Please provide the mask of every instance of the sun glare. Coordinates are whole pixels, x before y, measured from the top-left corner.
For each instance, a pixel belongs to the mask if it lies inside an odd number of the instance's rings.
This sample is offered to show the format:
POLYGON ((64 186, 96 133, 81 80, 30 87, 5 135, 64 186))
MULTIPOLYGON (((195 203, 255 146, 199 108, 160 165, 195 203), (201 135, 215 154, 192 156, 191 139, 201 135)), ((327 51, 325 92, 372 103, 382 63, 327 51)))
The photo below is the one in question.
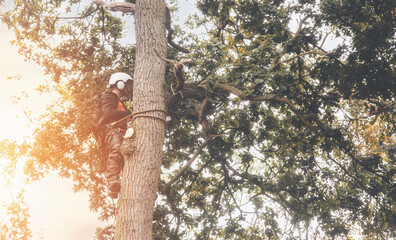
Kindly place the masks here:
POLYGON ((27 133, 28 133, 32 132, 28 129, 27 122, 22 119, 12 115, 13 114, 7 113, 3 113, 0 119, 0 130, 1 134, 0 136, 0 140, 10 139, 18 142, 22 142, 27 133))

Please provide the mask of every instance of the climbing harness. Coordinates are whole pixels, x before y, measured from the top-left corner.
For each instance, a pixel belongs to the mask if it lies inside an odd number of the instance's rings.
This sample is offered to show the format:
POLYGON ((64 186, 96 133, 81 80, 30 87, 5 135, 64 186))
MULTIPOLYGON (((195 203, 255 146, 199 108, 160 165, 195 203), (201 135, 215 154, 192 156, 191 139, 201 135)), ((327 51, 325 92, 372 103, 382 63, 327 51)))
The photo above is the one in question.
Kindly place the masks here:
MULTIPOLYGON (((114 122, 105 125, 105 128, 111 128, 113 127, 120 122, 132 117, 131 123, 132 122, 137 118, 140 117, 146 117, 158 119, 166 123, 166 119, 159 117, 145 114, 145 113, 152 112, 160 112, 165 113, 166 117, 168 114, 165 110, 159 109, 152 109, 150 110, 146 110, 133 113, 130 114, 114 122)), ((103 159, 103 156, 98 156, 99 160, 95 163, 93 163, 93 167, 95 168, 97 172, 104 172, 106 168, 105 159, 103 159)), ((130 138, 133 134, 133 129, 129 127, 126 133, 125 134, 125 138, 130 138), (129 129, 130 132, 128 132, 129 129)), ((101 143, 100 144, 99 149, 104 149, 104 146, 100 146, 103 144, 101 143)), ((102 152, 98 154, 101 155, 106 155, 108 154, 102 152)), ((101 142, 100 138, 99 142, 101 142)))

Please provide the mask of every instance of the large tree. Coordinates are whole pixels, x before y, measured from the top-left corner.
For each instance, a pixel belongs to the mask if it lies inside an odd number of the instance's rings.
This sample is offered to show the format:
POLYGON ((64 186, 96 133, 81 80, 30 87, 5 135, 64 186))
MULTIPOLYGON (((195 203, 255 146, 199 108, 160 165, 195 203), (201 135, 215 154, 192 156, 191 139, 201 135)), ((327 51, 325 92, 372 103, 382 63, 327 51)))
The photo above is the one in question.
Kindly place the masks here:
MULTIPOLYGON (((53 79, 52 87, 62 95, 35 133, 33 142, 21 147, 20 153, 29 157, 26 166, 30 178, 35 180, 50 170, 75 180, 77 190, 88 190, 91 195, 91 209, 101 212, 104 220, 116 216, 117 239, 140 239, 135 234, 149 238, 152 230, 155 239, 263 239, 343 237, 360 230, 362 235, 385 238, 394 236, 396 224, 396 176, 395 95, 396 89, 395 50, 395 1, 344 0, 340 1, 289 1, 201 0, 196 4, 201 13, 192 17, 187 28, 175 28, 177 45, 174 41, 170 18, 163 1, 137 1, 135 8, 137 44, 120 44, 124 23, 113 13, 125 8, 102 7, 103 2, 57 1, 15 1, 15 7, 1 18, 16 34, 15 43, 26 57, 39 63, 53 79), (108 76, 115 70, 135 73, 134 112, 143 112, 134 119, 135 136, 124 143, 126 159, 118 208, 110 203, 104 193, 104 181, 96 163, 98 150, 91 134, 92 113, 96 95, 104 89, 108 76), (165 26, 167 26, 169 47, 165 58, 165 26), (337 45, 327 45, 329 37, 339 40, 337 45), (164 126, 165 110, 172 119, 164 126)), ((113 230, 110 226, 97 232, 101 239, 112 236, 113 230)))
POLYGON ((166 39, 165 35, 166 7, 164 0, 137 0, 135 14, 136 24, 136 51, 134 80, 134 92, 133 97, 134 103, 133 107, 134 115, 132 124, 135 134, 133 138, 129 138, 123 142, 125 164, 122 177, 122 186, 116 217, 116 230, 115 239, 152 239, 152 227, 154 207, 161 169, 162 157, 162 149, 165 133, 165 122, 166 118, 164 86, 165 82, 165 63, 159 56, 166 57, 166 39))

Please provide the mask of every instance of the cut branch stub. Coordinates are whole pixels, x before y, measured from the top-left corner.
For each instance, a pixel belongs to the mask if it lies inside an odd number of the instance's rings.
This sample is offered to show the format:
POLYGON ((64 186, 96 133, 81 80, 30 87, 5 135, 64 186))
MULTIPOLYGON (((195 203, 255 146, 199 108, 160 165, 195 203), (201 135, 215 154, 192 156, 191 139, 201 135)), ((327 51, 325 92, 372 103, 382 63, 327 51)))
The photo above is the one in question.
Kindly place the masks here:
POLYGON ((192 60, 190 59, 182 59, 181 61, 177 62, 174 60, 167 59, 160 56, 154 48, 154 50, 155 52, 159 58, 166 62, 168 62, 174 65, 173 68, 175 77, 176 77, 177 82, 175 87, 172 86, 172 91, 175 96, 183 87, 184 85, 184 77, 183 66, 184 66, 192 62, 192 60))
POLYGON ((175 62, 174 65, 174 73, 177 80, 177 82, 174 91, 176 93, 180 91, 183 88, 184 84, 184 77, 183 66, 192 62, 192 60, 190 59, 183 59, 179 62, 175 62))

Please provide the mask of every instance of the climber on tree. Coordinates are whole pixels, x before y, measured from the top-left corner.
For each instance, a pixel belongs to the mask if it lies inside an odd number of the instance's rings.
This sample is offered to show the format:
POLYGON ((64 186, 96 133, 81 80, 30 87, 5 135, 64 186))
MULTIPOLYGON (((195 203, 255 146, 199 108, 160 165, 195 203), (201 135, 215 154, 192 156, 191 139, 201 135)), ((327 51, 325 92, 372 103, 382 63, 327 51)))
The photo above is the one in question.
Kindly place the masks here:
POLYGON ((125 73, 119 72, 112 74, 109 80, 109 86, 110 90, 99 95, 98 100, 98 105, 95 114, 94 134, 100 143, 100 147, 105 148, 107 154, 106 171, 106 176, 109 192, 109 196, 114 199, 118 198, 118 194, 121 188, 120 181, 120 176, 124 163, 124 159, 120 149, 127 129, 127 122, 131 120, 131 118, 125 118, 132 114, 131 113, 122 102, 122 99, 128 98, 132 99, 133 81, 131 76, 125 73))

